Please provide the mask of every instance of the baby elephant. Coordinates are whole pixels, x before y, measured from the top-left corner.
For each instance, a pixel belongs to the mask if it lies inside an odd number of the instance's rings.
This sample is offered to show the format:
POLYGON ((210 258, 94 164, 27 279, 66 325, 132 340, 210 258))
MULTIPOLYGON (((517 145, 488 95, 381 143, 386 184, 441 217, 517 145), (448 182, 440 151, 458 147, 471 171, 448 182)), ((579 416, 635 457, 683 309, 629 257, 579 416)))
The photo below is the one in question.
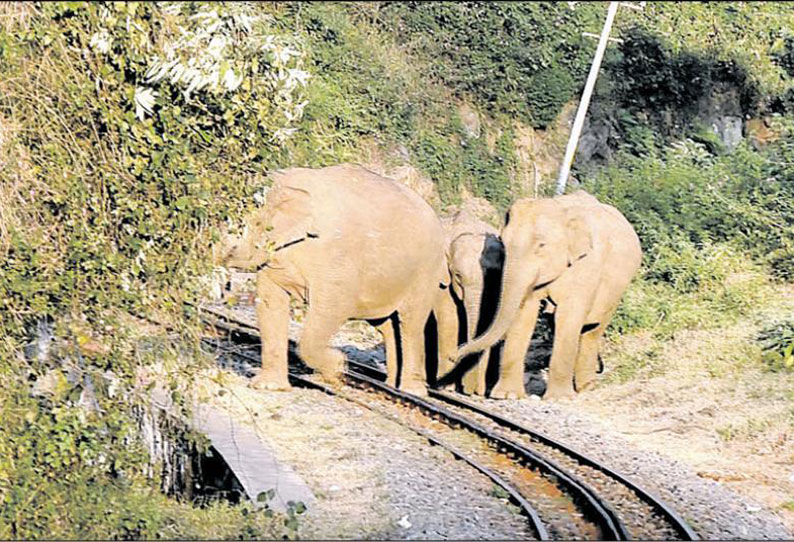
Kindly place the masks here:
MULTIPOLYGON (((439 318, 439 375, 446 372, 452 367, 449 358, 456 351, 459 341, 465 342, 473 340, 477 333, 483 332, 494 315, 496 306, 484 296, 486 289, 493 295, 492 289, 495 281, 497 287, 503 261, 504 251, 496 229, 476 217, 465 208, 452 217, 442 219, 447 241, 447 260, 451 277, 451 288, 446 298, 440 301, 451 307, 460 304, 464 310, 462 314, 451 308, 439 318), (448 315, 447 320, 442 320, 444 314, 448 315)), ((478 353, 469 362, 473 365, 463 378, 463 392, 485 395, 488 356, 478 353)))
POLYGON ((344 355, 329 346, 329 340, 348 319, 363 319, 379 327, 385 338, 389 383, 411 393, 426 394, 424 367, 424 326, 448 275, 444 255, 444 239, 441 223, 430 206, 418 195, 403 185, 355 165, 340 165, 321 169, 292 168, 276 174, 265 206, 248 218, 248 232, 228 246, 224 259, 227 266, 257 272, 256 311, 262 338, 262 369, 252 385, 272 389, 288 389, 287 370, 289 301, 290 295, 309 304, 298 348, 301 357, 326 379, 335 380, 343 369, 344 355), (402 371, 398 376, 398 349, 402 354, 402 371))

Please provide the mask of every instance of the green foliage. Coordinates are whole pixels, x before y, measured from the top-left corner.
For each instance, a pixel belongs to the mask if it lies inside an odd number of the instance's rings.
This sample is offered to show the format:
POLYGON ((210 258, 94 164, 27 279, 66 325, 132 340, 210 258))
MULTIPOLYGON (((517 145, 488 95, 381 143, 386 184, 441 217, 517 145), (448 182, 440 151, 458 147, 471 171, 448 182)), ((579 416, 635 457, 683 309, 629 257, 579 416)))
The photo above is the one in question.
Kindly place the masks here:
POLYGON ((666 113, 673 113, 680 125, 686 127, 688 123, 698 112, 700 101, 717 90, 737 88, 739 96, 739 107, 744 114, 754 112, 759 96, 756 82, 751 79, 746 67, 731 60, 720 60, 714 52, 709 50, 675 52, 656 35, 636 26, 624 32, 619 55, 615 55, 605 68, 609 76, 615 83, 616 98, 628 109, 639 109, 657 116, 661 125, 661 117, 666 113))
POLYGON ((732 3, 708 2, 688 2, 682 3, 654 2, 647 4, 642 12, 621 13, 627 28, 638 27, 649 33, 663 36, 673 54, 709 51, 717 61, 735 62, 749 69, 751 77, 762 94, 774 97, 792 85, 787 79, 778 59, 794 21, 794 15, 784 4, 756 2, 732 3))
POLYGON ((789 319, 771 323, 762 329, 758 334, 757 339, 763 350, 763 359, 771 371, 794 371, 794 319, 789 319))
MULTIPOLYGON (((145 477, 149 458, 141 443, 135 414, 143 397, 134 387, 143 366, 171 360, 199 359, 195 351, 174 352, 171 337, 148 349, 113 316, 120 310, 141 314, 154 307, 167 314, 188 345, 195 330, 191 320, 182 318, 182 302, 200 296, 199 277, 210 269, 209 246, 220 223, 238 217, 262 182, 262 173, 287 159, 286 145, 293 122, 300 118, 300 83, 277 75, 284 72, 301 78, 296 53, 279 58, 285 49, 297 47, 290 36, 273 29, 266 17, 247 18, 248 31, 239 26, 250 6, 236 4, 213 7, 218 16, 205 16, 208 8, 200 4, 92 3, 61 2, 4 7, 4 24, 0 29, 0 143, 3 147, 3 178, 0 184, 0 383, 0 438, 4 459, 0 461, 0 537, 134 538, 194 536, 272 536, 274 519, 245 521, 239 529, 240 511, 219 507, 211 515, 235 516, 220 531, 200 525, 206 518, 158 495, 159 480, 145 477), (202 54, 201 48, 211 51, 194 78, 177 78, 171 70, 158 79, 150 71, 155 54, 170 62, 202 54), (57 348, 41 359, 27 355, 25 345, 40 321, 54 321, 57 348), (95 383, 96 409, 80 406, 88 381, 95 383), (183 28, 189 37, 205 33, 194 51, 178 40, 183 28), (32 396, 30 388, 48 381, 49 392, 32 396), (103 385, 111 373, 113 386, 103 385)), ((181 406, 185 376, 199 367, 196 363, 168 383, 177 407, 181 406)))
MULTIPOLYGON (((486 143, 487 127, 479 138, 473 139, 465 135, 454 103, 450 101, 447 90, 429 83, 423 70, 431 66, 421 61, 409 64, 390 33, 371 25, 372 14, 365 6, 357 4, 281 4, 275 13, 277 23, 294 29, 296 24, 307 50, 307 64, 314 77, 307 89, 308 104, 301 124, 304 129, 295 136, 290 148, 294 159, 309 165, 327 165, 343 159, 360 160, 359 143, 374 141, 385 155, 399 147, 407 151, 409 159, 435 182, 444 203, 454 203, 462 186, 502 207, 510 202, 511 177, 515 161, 512 129, 494 128, 496 143, 490 150, 486 143)), ((376 6, 373 10, 388 9, 376 6)))
POLYGON ((410 148, 418 166, 437 182, 440 194, 447 201, 454 200, 458 187, 466 186, 477 196, 484 197, 501 209, 506 209, 511 201, 511 175, 515 168, 515 158, 512 130, 504 130, 501 134, 497 134, 493 149, 489 149, 486 141, 488 128, 483 129, 483 134, 477 139, 467 137, 456 113, 452 113, 449 122, 440 128, 420 131, 410 142, 410 148))
POLYGON ((646 157, 633 156, 627 152, 619 153, 614 163, 593 174, 585 181, 585 187, 600 198, 621 210, 637 231, 644 251, 641 280, 636 280, 625 296, 610 327, 609 334, 621 334, 642 329, 652 330, 657 336, 668 337, 677 330, 692 327, 706 328, 730 323, 762 302, 767 294, 766 268, 782 279, 789 279, 790 263, 785 257, 794 241, 794 210, 789 204, 793 179, 782 157, 789 152, 789 139, 785 139, 762 153, 742 145, 729 154, 714 155, 701 143, 685 140, 646 157))
POLYGON ((572 99, 583 84, 592 57, 593 43, 580 35, 584 31, 596 31, 605 13, 603 5, 582 3, 574 7, 565 3, 541 2, 397 2, 384 4, 378 12, 380 26, 396 29, 403 41, 419 54, 433 60, 429 68, 433 77, 437 78, 459 95, 472 98, 476 103, 496 113, 515 115, 528 120, 534 126, 545 126, 558 114, 563 104, 572 99))
MULTIPOLYGON (((699 265, 697 261, 709 243, 728 243, 764 262, 769 262, 778 255, 789 250, 794 239, 794 207, 789 205, 792 183, 788 166, 777 165, 770 157, 788 151, 785 143, 765 155, 743 146, 726 156, 712 156, 702 144, 688 140, 668 148, 663 156, 644 158, 621 154, 618 160, 620 165, 609 166, 588 180, 587 185, 596 195, 620 209, 634 226, 643 244, 647 277, 653 281, 671 283, 684 292, 697 286, 704 272, 708 272, 709 264, 699 265)), ((781 269, 780 277, 786 278, 785 270, 781 269)))

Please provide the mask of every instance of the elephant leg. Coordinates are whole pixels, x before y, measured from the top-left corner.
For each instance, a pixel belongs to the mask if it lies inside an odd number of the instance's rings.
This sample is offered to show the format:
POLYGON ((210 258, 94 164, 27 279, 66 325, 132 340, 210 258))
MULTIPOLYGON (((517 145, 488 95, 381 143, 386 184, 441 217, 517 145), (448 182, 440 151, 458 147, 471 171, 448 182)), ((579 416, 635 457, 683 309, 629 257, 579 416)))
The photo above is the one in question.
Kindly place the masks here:
MULTIPOLYGON (((488 360, 488 356, 483 352, 475 354, 476 361, 468 372, 464 376, 462 384, 464 392, 468 394, 476 394, 484 397, 486 390, 486 376, 488 360)), ((467 340, 470 341, 475 338, 478 324, 481 300, 481 295, 476 297, 469 295, 465 301, 467 321, 467 340)))
POLYGON ((258 325, 262 339, 261 356, 261 370, 251 382, 252 387, 262 389, 290 389, 287 373, 288 367, 289 294, 281 288, 275 284, 263 273, 259 273, 257 277, 256 292, 257 290, 256 309, 258 325))
MULTIPOLYGON (((449 372, 454 366, 453 359, 457 351, 458 328, 459 324, 458 319, 457 307, 451 294, 448 290, 440 292, 439 298, 434 309, 437 323, 438 347, 438 361, 437 378, 449 372)), ((454 384, 449 384, 446 389, 454 389, 454 384)))
POLYGON ((476 361, 463 377, 462 382, 462 389, 465 394, 485 396, 485 369, 488 359, 482 351, 471 355, 476 357, 476 361))
POLYGON ((341 373, 344 369, 345 356, 342 352, 329 346, 329 342, 332 337, 346 321, 346 317, 330 312, 326 307, 322 309, 310 302, 308 311, 304 323, 304 327, 299 346, 299 352, 302 359, 311 367, 320 373, 323 378, 332 382, 337 382, 341 373))
POLYGON ((553 399, 573 397, 575 393, 573 385, 574 369, 578 353, 582 327, 584 322, 584 310, 575 306, 565 306, 559 305, 555 313, 555 328, 552 355, 550 361, 548 385, 543 399, 553 399))
POLYGON ((574 380, 576 391, 582 391, 592 386, 599 371, 599 364, 598 353, 600 340, 606 329, 606 324, 602 323, 595 328, 581 335, 579 351, 576 359, 575 366, 574 380))
POLYGON ((430 313, 430 309, 424 311, 406 311, 404 316, 400 315, 399 320, 402 357, 402 366, 400 384, 399 388, 406 392, 421 396, 427 396, 427 389, 425 376, 424 335, 424 329, 426 321, 430 313))
POLYGON ((398 347, 395 334, 393 317, 386 319, 378 328, 382 335, 384 340, 387 373, 386 384, 393 387, 396 386, 396 380, 399 367, 398 364, 398 347))
POLYGON ((530 296, 524 302, 516 318, 506 333, 498 381, 492 390, 490 396, 496 398, 516 399, 526 397, 524 382, 525 357, 537 322, 540 300, 530 296))
POLYGON ((448 291, 442 291, 434 309, 437 323, 438 345, 438 372, 439 376, 445 374, 454 367, 453 359, 457 351, 458 323, 458 319, 457 308, 454 300, 448 291))

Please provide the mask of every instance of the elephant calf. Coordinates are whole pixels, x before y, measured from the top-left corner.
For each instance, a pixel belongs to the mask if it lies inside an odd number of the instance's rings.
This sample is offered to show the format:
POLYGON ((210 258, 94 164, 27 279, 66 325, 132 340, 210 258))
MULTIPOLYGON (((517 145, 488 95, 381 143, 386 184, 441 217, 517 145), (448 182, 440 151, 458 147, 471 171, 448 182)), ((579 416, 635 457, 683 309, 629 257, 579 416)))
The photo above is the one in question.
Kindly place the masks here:
POLYGON ((541 300, 547 300, 554 314, 554 337, 548 384, 544 398, 566 397, 586 388, 594 381, 598 365, 598 343, 617 307, 621 297, 641 263, 641 250, 639 240, 632 226, 616 208, 601 203, 591 195, 579 192, 551 199, 522 199, 515 202, 508 211, 501 235, 505 248, 505 266, 498 312, 490 328, 482 335, 458 350, 457 359, 490 347, 504 337, 505 341, 499 380, 492 392, 493 397, 525 397, 523 382, 524 357, 534 330, 541 300))
POLYGON ((364 319, 380 328, 386 343, 388 382, 401 388, 411 393, 426 394, 424 367, 424 326, 448 276, 444 254, 444 239, 441 223, 431 207, 418 195, 403 185, 355 165, 340 165, 321 169, 294 168, 277 173, 265 206, 248 218, 248 232, 228 245, 223 261, 227 266, 257 272, 256 311, 262 338, 262 369, 252 385, 272 389, 288 389, 287 372, 289 297, 293 296, 309 304, 298 348, 302 358, 328 380, 336 380, 343 367, 343 353, 329 347, 329 340, 348 319, 364 319), (398 375, 398 339, 402 358, 402 372, 398 375))
MULTIPOLYGON (((447 312, 437 311, 449 315, 447 320, 439 319, 439 373, 443 374, 451 368, 450 358, 456 350, 461 336, 464 342, 473 340, 478 332, 484 331, 483 327, 493 316, 493 307, 488 307, 484 293, 486 286, 486 277, 497 276, 501 272, 503 248, 496 229, 476 217, 467 210, 462 210, 452 217, 442 219, 447 242, 447 258, 451 279, 451 286, 446 297, 440 301, 449 305, 447 312), (464 308, 465 321, 458 319, 457 302, 464 308)), ((486 373, 488 358, 481 361, 477 358, 463 379, 463 392, 486 395, 486 373)))

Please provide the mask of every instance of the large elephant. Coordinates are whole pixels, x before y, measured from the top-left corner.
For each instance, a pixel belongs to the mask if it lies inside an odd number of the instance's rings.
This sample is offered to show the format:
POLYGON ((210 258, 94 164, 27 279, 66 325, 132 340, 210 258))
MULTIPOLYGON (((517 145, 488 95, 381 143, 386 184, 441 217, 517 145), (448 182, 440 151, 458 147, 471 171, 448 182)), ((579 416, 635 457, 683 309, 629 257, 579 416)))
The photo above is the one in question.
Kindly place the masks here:
POLYGON ((505 341, 499 381, 491 392, 491 397, 516 398, 525 396, 523 381, 524 358, 535 326, 541 300, 547 300, 554 313, 554 338, 547 389, 543 398, 566 398, 592 385, 597 372, 599 342, 625 290, 641 263, 641 247, 634 229, 617 209, 599 202, 591 195, 581 192, 550 199, 520 199, 508 211, 501 236, 505 247, 505 264, 498 312, 491 326, 485 333, 458 350, 457 359, 488 348, 504 337, 505 341))
POLYGON ((262 369, 253 382, 254 386, 272 389, 288 389, 287 370, 289 298, 293 296, 308 303, 308 309, 298 347, 300 356, 326 379, 335 380, 343 369, 344 355, 328 346, 329 340, 348 319, 364 319, 377 326, 384 335, 387 357, 388 382, 412 393, 425 395, 424 352, 424 327, 437 298, 448 283, 442 226, 432 208, 418 195, 403 185, 355 165, 339 165, 320 169, 294 168, 276 174, 265 206, 249 217, 247 234, 228 245, 222 260, 229 267, 257 271, 256 312, 262 338, 262 369), (403 366, 398 376, 398 350, 403 366))
MULTIPOLYGON (((456 311, 449 323, 439 320, 439 373, 443 374, 451 368, 450 355, 456 351, 459 343, 470 341, 487 326, 495 311, 495 304, 487 305, 488 298, 483 295, 487 280, 492 283, 494 278, 498 281, 502 266, 503 248, 496 229, 474 216, 470 211, 463 209, 451 217, 442 219, 447 242, 447 258, 451 279, 451 287, 446 298, 441 302, 454 305, 461 304, 463 309, 462 315, 456 311)), ((464 392, 485 395, 487 358, 480 363, 478 358, 462 379, 464 392)))

